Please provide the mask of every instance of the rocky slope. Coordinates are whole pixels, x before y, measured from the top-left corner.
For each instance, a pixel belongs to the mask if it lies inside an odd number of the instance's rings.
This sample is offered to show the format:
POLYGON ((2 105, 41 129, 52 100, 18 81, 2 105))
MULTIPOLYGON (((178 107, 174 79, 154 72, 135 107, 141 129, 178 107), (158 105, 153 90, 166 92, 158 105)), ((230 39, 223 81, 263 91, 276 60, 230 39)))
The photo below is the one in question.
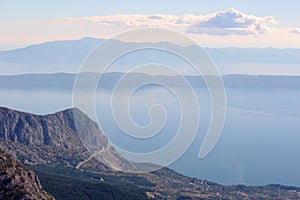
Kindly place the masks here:
POLYGON ((28 113, 15 111, 7 108, 0 107, 0 145, 7 151, 15 155, 22 163, 30 165, 42 164, 52 166, 79 167, 89 169, 106 170, 110 169, 109 163, 113 163, 116 169, 124 169, 129 166, 132 167, 132 163, 127 161, 114 150, 109 144, 107 139, 102 133, 96 123, 88 118, 84 113, 77 109, 70 109, 60 112, 43 116, 30 114, 28 113), (81 141, 77 130, 79 127, 82 132, 88 132, 84 136, 88 142, 84 146, 81 141), (75 127, 74 115, 76 115, 77 123, 75 127), (99 159, 91 157, 94 153, 99 159), (96 153, 102 151, 100 156, 96 153), (110 161, 106 160, 110 157, 110 161))
POLYGON ((0 149, 0 199, 33 199, 50 200, 54 200, 54 197, 50 195, 50 194, 43 190, 39 180, 35 173, 14 160, 10 155, 0 149))
MULTIPOLYGON (((199 179, 184 176, 166 168, 150 173, 133 174, 121 172, 115 169, 125 169, 129 166, 134 168, 136 164, 126 160, 110 146, 107 139, 101 132, 97 124, 90 119, 83 113, 77 109, 70 109, 53 114, 43 116, 26 113, 0 107, 0 146, 6 150, 15 154, 16 158, 23 163, 30 166, 43 176, 42 184, 51 181, 59 180, 58 184, 51 184, 50 188, 54 191, 60 189, 64 184, 63 180, 70 180, 64 183, 70 186, 72 182, 76 184, 82 180, 92 182, 92 184, 100 187, 103 181, 110 186, 132 190, 137 189, 144 192, 149 198, 160 199, 300 199, 300 188, 277 185, 271 185, 258 187, 254 187, 241 185, 231 186, 227 186, 199 179), (84 136, 88 143, 84 146, 79 137, 78 128, 87 132, 84 136), (75 127, 74 114, 78 120, 75 127), (72 180, 74 177, 84 177, 81 179, 72 180), (96 160, 92 155, 98 156, 96 160), (61 177, 54 180, 55 177, 61 177)), ((61 198, 70 200, 71 196, 61 198)))

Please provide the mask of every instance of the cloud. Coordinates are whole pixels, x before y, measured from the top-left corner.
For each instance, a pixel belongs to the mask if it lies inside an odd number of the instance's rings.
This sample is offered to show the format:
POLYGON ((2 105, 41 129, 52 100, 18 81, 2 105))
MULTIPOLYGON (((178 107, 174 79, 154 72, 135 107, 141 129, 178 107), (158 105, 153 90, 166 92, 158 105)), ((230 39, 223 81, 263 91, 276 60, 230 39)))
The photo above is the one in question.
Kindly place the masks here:
POLYGON ((271 28, 265 24, 272 23, 272 24, 277 23, 273 16, 259 17, 251 15, 248 15, 234 9, 230 9, 228 10, 219 12, 205 16, 204 20, 198 22, 187 29, 187 32, 200 34, 221 35, 228 35, 232 34, 237 35, 247 35, 251 34, 254 35, 263 34, 271 32, 271 28))
POLYGON ((230 9, 228 10, 206 15, 194 15, 192 14, 176 15, 154 14, 150 15, 134 14, 126 15, 122 14, 101 16, 74 18, 64 18, 64 20, 85 22, 86 23, 94 23, 111 26, 111 25, 116 26, 129 28, 146 27, 169 27, 171 26, 182 27, 189 33, 215 35, 255 35, 269 33, 272 29, 267 25, 273 23, 277 23, 273 16, 259 17, 251 15, 248 15, 234 9, 230 9))
POLYGON ((290 33, 296 34, 300 34, 300 28, 292 28, 294 29, 290 29, 290 33))
POLYGON ((181 25, 185 26, 189 26, 199 21, 204 17, 200 16, 197 16, 189 14, 181 15, 178 16, 176 15, 154 14, 150 15, 134 14, 128 15, 120 14, 116 14, 118 15, 96 16, 92 17, 70 18, 64 18, 64 20, 77 21, 92 23, 96 23, 106 25, 113 25, 127 27, 153 27, 172 26, 181 25))

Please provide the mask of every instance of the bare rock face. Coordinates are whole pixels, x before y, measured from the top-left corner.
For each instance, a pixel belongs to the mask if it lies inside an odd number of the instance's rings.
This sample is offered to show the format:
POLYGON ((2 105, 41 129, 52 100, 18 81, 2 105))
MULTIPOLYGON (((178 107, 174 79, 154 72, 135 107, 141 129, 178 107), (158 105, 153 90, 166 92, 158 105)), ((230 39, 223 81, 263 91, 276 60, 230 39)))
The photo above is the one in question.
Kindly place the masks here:
MULTIPOLYGON (((109 144, 107 138, 102 133, 96 123, 90 119, 78 109, 71 109, 43 116, 41 115, 36 115, 17 111, 6 108, 0 107, 0 146, 6 151, 12 153, 23 163, 32 165, 41 164, 53 166, 75 167, 79 162, 88 158, 91 154, 82 143, 77 132, 74 119, 74 114, 80 123, 79 128, 86 130, 91 134, 88 134, 96 137, 94 138, 88 139, 96 143, 99 148, 108 148, 109 144)), ((88 163, 104 169, 106 167, 95 159, 88 163)))
POLYGON ((2 107, 0 107, 0 147, 12 154, 22 163, 30 165, 41 165, 69 167, 78 169, 107 170, 124 170, 136 167, 133 163, 128 161, 116 152, 114 148, 110 146, 107 138, 101 131, 97 123, 92 120, 86 115, 78 109, 74 108, 52 114, 44 115, 37 115, 18 111, 2 107), (85 144, 81 143, 84 139, 85 144))
POLYGON ((50 194, 43 190, 39 180, 35 173, 14 160, 11 155, 8 154, 1 150, 0 151, 0 199, 33 199, 50 200, 54 200, 54 197, 50 195, 50 194))

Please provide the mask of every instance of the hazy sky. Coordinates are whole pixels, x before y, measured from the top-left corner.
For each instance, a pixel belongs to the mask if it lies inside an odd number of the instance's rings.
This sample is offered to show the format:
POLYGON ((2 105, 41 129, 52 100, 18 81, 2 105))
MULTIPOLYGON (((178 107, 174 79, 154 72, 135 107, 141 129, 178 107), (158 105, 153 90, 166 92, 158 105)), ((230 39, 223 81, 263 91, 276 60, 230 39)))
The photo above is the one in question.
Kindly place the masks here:
POLYGON ((154 0, 150 1, 142 0, 102 1, 59 1, 55 0, 47 1, 29 0, 25 1, 7 0, 0 0, 0 23, 1 29, 0 50, 9 49, 52 40, 58 40, 77 39, 88 36, 100 38, 107 38, 127 30, 146 27, 153 27, 166 28, 184 33, 195 40, 201 45, 212 47, 226 46, 251 47, 255 46, 262 47, 296 48, 300 48, 300 4, 299 0, 281 1, 260 1, 256 0, 246 1, 229 0, 223 1, 209 0, 191 0, 187 1, 179 0, 154 0))

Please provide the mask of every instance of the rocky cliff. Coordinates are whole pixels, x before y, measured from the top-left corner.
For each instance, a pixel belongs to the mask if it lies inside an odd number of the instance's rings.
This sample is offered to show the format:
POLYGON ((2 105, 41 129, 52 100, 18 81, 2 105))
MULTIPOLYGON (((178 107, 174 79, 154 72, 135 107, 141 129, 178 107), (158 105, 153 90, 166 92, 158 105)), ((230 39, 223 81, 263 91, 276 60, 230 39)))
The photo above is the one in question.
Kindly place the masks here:
POLYGON ((110 163, 114 163, 115 169, 122 169, 132 165, 115 151, 109 144, 107 139, 102 133, 96 123, 78 109, 69 109, 56 113, 43 116, 26 113, 17 111, 2 107, 0 107, 0 145, 7 151, 13 154, 23 163, 30 165, 42 164, 52 166, 60 166, 78 168, 87 168, 101 170, 105 170, 110 169, 110 163), (87 132, 81 137, 89 137, 85 140, 91 142, 84 145, 81 141, 77 129, 80 128, 82 132, 87 132), (76 114, 77 124, 75 125, 74 117, 76 114), (101 155, 96 154, 101 150, 101 155), (93 158, 98 155, 98 159, 93 158))
POLYGON ((0 149, 0 199, 33 199, 50 200, 54 200, 54 197, 50 195, 50 194, 43 190, 39 180, 35 173, 14 160, 13 157, 0 149))

